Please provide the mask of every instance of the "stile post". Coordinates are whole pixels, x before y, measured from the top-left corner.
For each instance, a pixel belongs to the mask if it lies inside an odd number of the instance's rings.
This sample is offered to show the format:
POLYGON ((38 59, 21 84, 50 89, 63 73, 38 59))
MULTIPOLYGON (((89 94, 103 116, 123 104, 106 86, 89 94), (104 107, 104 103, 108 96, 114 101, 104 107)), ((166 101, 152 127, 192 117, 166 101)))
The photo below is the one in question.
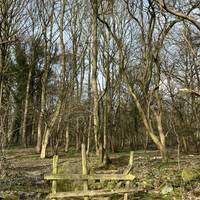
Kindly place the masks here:
MULTIPOLYGON (((53 172, 52 170, 54 176, 55 175, 58 173, 58 155, 55 155, 53 158, 53 172)), ((57 188, 57 181, 55 180, 53 181, 52 182, 52 194, 56 194, 57 188)), ((54 198, 53 200, 55 200, 54 198)))
MULTIPOLYGON (((132 169, 134 156, 134 151, 132 151, 130 152, 129 165, 130 169, 132 169)), ((125 193, 124 196, 124 200, 128 200, 128 193, 125 193)), ((130 181, 126 181, 126 187, 128 188, 130 184, 130 181)), ((129 171, 128 173, 130 173, 129 171)))
MULTIPOLYGON (((86 150, 85 144, 83 144, 81 145, 82 159, 82 173, 83 175, 87 175, 88 174, 87 165, 86 150)), ((88 189, 88 181, 86 180, 84 181, 83 182, 83 187, 84 191, 87 191, 88 189)), ((89 198, 88 197, 84 197, 84 200, 88 200, 89 198)))

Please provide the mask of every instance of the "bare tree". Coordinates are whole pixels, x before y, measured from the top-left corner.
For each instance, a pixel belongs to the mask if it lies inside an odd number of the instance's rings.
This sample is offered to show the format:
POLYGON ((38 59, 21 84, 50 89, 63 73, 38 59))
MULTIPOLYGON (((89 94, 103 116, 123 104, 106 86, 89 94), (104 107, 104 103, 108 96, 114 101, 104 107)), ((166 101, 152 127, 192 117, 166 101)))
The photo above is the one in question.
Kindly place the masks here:
POLYGON ((50 135, 52 134, 52 131, 59 117, 63 104, 65 93, 65 80, 66 64, 65 53, 64 34, 64 19, 66 2, 63 0, 61 0, 60 3, 61 9, 60 13, 59 30, 60 40, 61 58, 61 67, 60 78, 59 89, 58 94, 59 92, 59 98, 56 107, 55 112, 54 112, 51 120, 44 134, 43 140, 42 143, 42 147, 40 156, 41 158, 45 158, 46 156, 47 145, 48 145, 50 135))
POLYGON ((44 46, 44 64, 42 80, 41 102, 40 103, 40 110, 38 122, 37 133, 37 139, 36 152, 40 154, 42 139, 42 133, 44 129, 44 118, 46 102, 46 95, 47 85, 49 73, 51 62, 51 57, 52 51, 51 53, 52 48, 53 22, 53 17, 55 10, 54 8, 55 2, 51 2, 54 3, 49 5, 42 1, 39 3, 38 1, 38 9, 42 9, 40 11, 40 16, 39 16, 41 20, 43 33, 44 41, 45 45, 44 46), (46 9, 48 8, 46 7, 50 7, 50 11, 46 9), (48 31, 50 32, 49 37, 48 39, 48 31), (47 14, 48 18, 46 20, 46 16, 47 14), (47 12, 43 12, 43 10, 45 11, 47 12))

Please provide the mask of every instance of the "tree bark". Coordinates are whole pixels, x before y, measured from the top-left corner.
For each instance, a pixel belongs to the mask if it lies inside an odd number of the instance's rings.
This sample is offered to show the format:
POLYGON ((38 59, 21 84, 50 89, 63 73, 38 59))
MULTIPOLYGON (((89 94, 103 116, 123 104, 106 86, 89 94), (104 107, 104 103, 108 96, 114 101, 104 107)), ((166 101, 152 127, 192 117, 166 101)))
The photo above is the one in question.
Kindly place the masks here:
POLYGON ((97 78, 97 56, 98 52, 97 29, 97 21, 98 9, 97 0, 93 0, 92 6, 93 6, 92 26, 92 35, 93 39, 92 44, 92 89, 93 107, 93 118, 94 132, 95 142, 96 154, 99 155, 99 110, 98 97, 97 78))
POLYGON ((56 121, 57 121, 61 111, 64 99, 65 93, 65 78, 66 66, 65 53, 64 36, 63 38, 64 30, 64 23, 63 25, 65 11, 65 7, 66 3, 65 0, 61 0, 61 6, 60 25, 59 29, 60 37, 61 55, 61 68, 59 90, 59 98, 57 103, 55 113, 54 111, 52 119, 49 126, 50 127, 47 127, 45 134, 43 138, 42 147, 40 156, 41 158, 45 158, 46 157, 46 153, 47 147, 52 130, 55 125, 56 121))
POLYGON ((22 123, 21 128, 22 144, 25 147, 27 147, 27 131, 26 133, 27 128, 27 124, 28 112, 29 100, 29 96, 30 86, 32 74, 32 67, 31 65, 29 71, 28 76, 26 88, 26 93, 25 97, 24 110, 22 123))
POLYGON ((69 148, 69 120, 67 123, 65 134, 65 152, 68 152, 69 148))
POLYGON ((41 96, 40 109, 38 122, 37 133, 37 137, 36 152, 39 153, 40 153, 41 149, 42 139, 43 134, 41 133, 43 132, 44 116, 46 101, 46 95, 48 76, 51 59, 51 45, 53 29, 53 21, 54 9, 54 5, 53 3, 52 7, 50 19, 50 33, 49 46, 48 43, 47 32, 47 28, 44 24, 44 35, 45 39, 44 54, 44 72, 42 78, 42 87, 41 96))

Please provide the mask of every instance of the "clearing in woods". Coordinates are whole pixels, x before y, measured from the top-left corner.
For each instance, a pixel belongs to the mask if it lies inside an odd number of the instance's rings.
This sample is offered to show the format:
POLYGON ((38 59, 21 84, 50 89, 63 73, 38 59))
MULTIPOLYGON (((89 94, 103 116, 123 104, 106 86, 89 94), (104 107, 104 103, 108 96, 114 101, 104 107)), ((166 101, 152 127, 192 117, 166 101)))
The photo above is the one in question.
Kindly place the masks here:
MULTIPOLYGON (((132 172, 137 178, 131 183, 131 187, 138 191, 134 194, 130 195, 129 199, 144 199, 148 200, 155 199, 200 199, 200 184, 199 180, 200 170, 200 155, 183 155, 177 160, 177 153, 172 153, 170 157, 169 162, 164 164, 159 156, 159 152, 155 151, 148 151, 145 153, 142 151, 136 151, 134 154, 134 166, 132 172)), ((24 149, 18 148, 13 148, 5 151, 6 159, 4 163, 5 172, 1 171, 0 188, 0 198, 9 200, 22 199, 45 199, 51 188, 51 183, 44 180, 44 175, 50 174, 52 169, 52 157, 41 160, 33 148, 24 149)), ((110 154, 111 162, 108 166, 101 168, 97 168, 97 162, 94 155, 90 155, 88 159, 89 173, 98 172, 98 171, 110 173, 122 173, 128 162, 129 156, 129 152, 119 152, 121 153, 110 154)), ((59 158, 59 173, 81 173, 81 152, 77 153, 72 149, 67 153, 60 153, 59 158)), ((102 182, 90 182, 89 187, 93 189, 101 189, 102 187, 110 189, 114 189, 118 185, 116 181, 106 181, 102 182)), ((60 182, 57 189, 62 191, 66 188, 69 190, 81 190, 81 184, 75 181, 76 182, 60 182)), ((118 196, 114 196, 110 199, 119 199, 124 197, 118 196)))

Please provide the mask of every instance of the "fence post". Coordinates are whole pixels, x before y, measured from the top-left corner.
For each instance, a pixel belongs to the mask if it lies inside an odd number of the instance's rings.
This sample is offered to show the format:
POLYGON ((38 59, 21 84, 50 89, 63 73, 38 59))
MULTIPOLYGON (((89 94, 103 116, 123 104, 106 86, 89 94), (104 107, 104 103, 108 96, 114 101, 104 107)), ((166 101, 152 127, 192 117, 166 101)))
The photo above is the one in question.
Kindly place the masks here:
MULTIPOLYGON (((134 152, 132 151, 130 152, 129 165, 130 169, 132 169, 133 164, 134 152)), ((125 193, 124 196, 124 200, 128 200, 128 193, 125 193)), ((130 181, 126 181, 126 187, 129 187, 130 183, 130 181)), ((129 171, 128 174, 130 173, 129 171)))
MULTIPOLYGON (((87 175, 88 174, 87 167, 87 162, 86 153, 86 149, 85 144, 83 144, 81 145, 82 159, 82 173, 83 175, 87 175)), ((87 191, 88 189, 88 182, 89 181, 85 180, 83 182, 83 187, 84 191, 87 191)), ((84 200, 88 200, 89 198, 88 197, 84 197, 84 200)))
MULTIPOLYGON (((58 172, 58 155, 54 155, 56 156, 53 156, 53 175, 57 174, 58 172)), ((55 180, 53 181, 52 182, 52 193, 55 194, 56 194, 57 188, 57 181, 55 180)), ((54 198, 53 200, 55 200, 54 198)))

